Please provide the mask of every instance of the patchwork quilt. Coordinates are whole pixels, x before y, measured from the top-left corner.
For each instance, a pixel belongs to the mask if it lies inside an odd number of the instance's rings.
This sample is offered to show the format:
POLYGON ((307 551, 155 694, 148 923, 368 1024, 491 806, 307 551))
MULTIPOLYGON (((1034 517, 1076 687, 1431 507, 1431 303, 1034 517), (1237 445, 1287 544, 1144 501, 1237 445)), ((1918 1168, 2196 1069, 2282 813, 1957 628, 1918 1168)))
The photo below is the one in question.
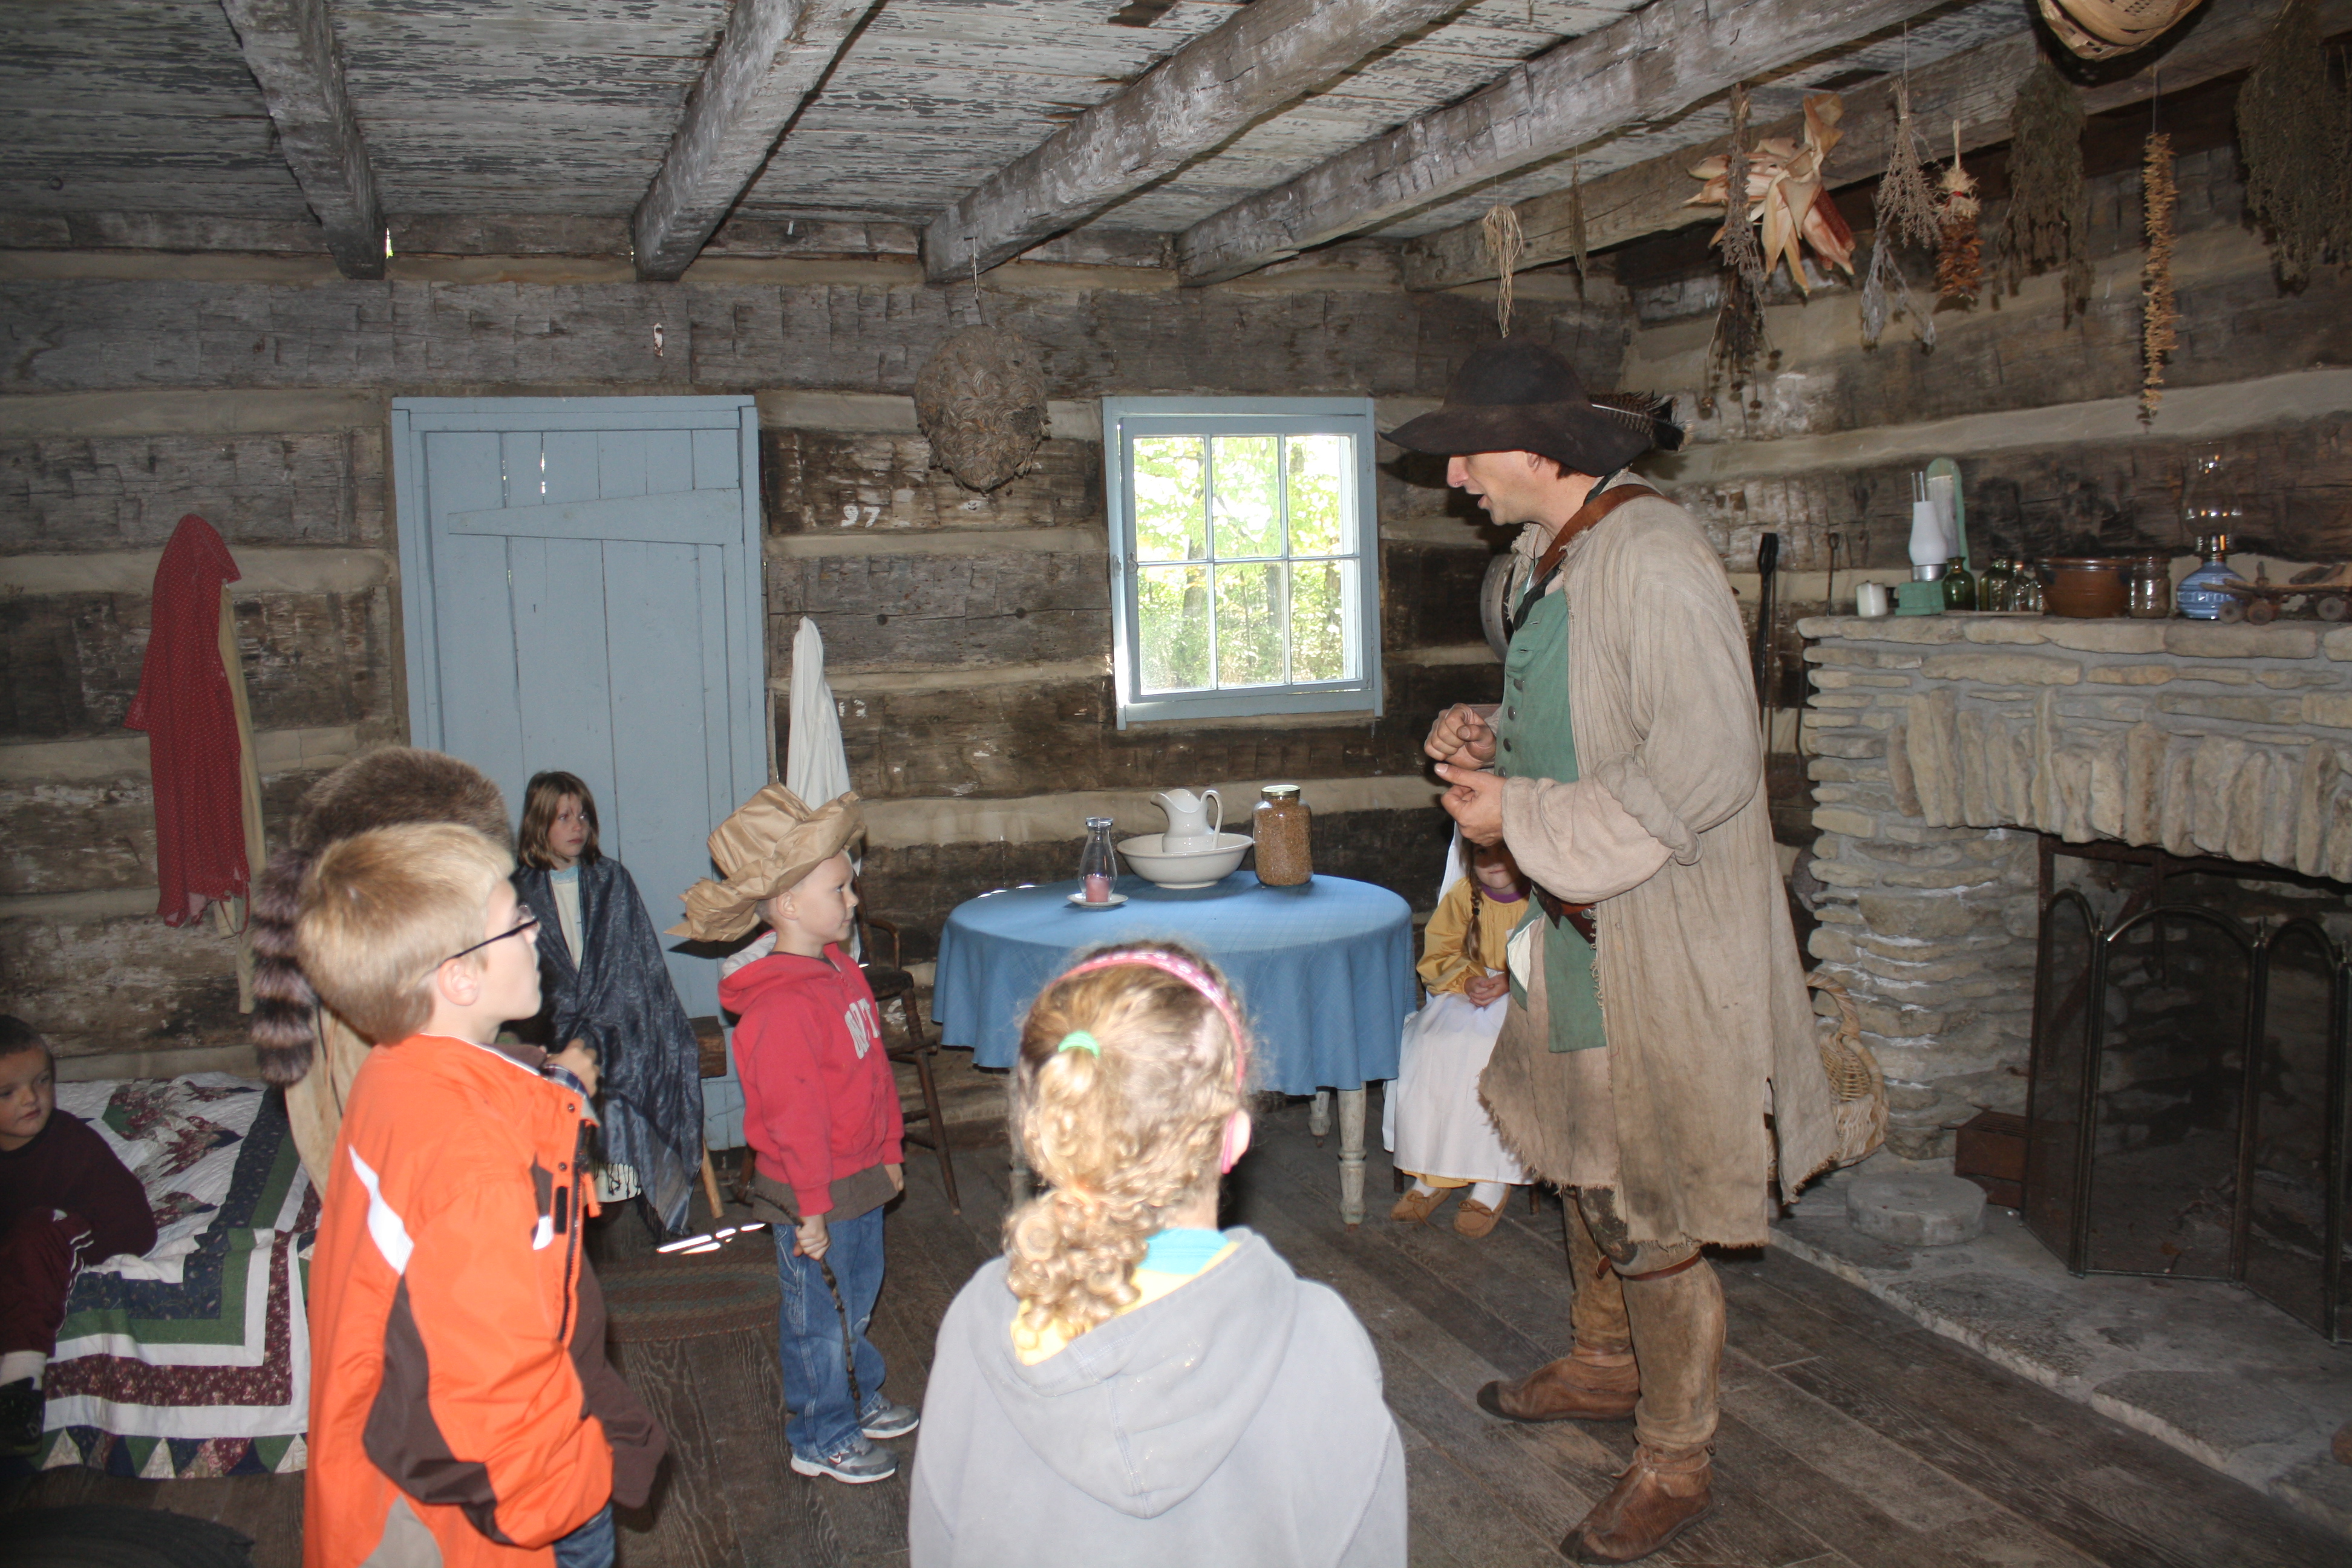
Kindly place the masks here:
POLYGON ((112 1258, 86 1268, 74 1286, 47 1380, 47 1433, 36 1462, 44 1468, 81 1463, 116 1475, 164 1479, 302 1469, 310 1373, 305 1273, 319 1207, 292 1139, 281 1096, 257 1082, 217 1073, 179 1078, 58 1084, 58 1106, 88 1121, 144 1184, 159 1225, 158 1245, 143 1258, 112 1258))

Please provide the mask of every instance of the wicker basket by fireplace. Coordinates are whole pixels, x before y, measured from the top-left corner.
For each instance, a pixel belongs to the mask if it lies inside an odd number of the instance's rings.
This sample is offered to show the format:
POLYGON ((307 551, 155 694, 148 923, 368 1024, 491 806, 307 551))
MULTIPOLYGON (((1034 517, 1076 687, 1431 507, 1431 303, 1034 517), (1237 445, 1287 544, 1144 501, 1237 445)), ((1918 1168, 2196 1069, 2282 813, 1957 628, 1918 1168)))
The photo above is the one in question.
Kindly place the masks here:
POLYGON ((1883 1075, 1871 1052, 1861 1041, 1858 1013, 1844 985, 1819 972, 1808 976, 1808 985, 1832 997, 1841 1019, 1834 1028, 1824 1028, 1817 1040, 1820 1056, 1832 1091, 1838 1133, 1837 1165, 1855 1163, 1878 1149, 1885 1141, 1888 1121, 1888 1105, 1883 1075))
POLYGON ((2091 59, 2106 59, 2141 48, 2187 17, 2202 0, 2037 0, 2039 10, 2057 38, 2077 56, 2091 59))

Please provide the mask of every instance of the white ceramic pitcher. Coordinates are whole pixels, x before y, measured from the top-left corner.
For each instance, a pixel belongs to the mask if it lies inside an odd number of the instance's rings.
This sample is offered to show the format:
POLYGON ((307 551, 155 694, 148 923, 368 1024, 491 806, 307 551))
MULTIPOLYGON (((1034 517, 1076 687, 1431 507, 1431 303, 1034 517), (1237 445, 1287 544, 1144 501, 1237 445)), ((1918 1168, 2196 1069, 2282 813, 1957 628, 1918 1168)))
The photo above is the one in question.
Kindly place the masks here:
POLYGON ((1196 795, 1185 789, 1164 791, 1152 797, 1167 815, 1168 827, 1161 839, 1165 853, 1188 854, 1215 849, 1222 826, 1222 801, 1217 789, 1208 788, 1196 795), (1216 802, 1217 813, 1213 826, 1209 819, 1208 807, 1210 802, 1216 802))

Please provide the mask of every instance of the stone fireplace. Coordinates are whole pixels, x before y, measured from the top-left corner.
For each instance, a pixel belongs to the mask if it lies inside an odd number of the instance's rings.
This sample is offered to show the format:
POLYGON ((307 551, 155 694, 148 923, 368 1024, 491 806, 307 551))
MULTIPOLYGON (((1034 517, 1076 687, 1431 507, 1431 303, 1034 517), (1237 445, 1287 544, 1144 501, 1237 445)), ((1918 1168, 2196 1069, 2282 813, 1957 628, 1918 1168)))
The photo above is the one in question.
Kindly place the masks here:
POLYGON ((1851 991, 1890 1087, 1890 1149, 1914 1160, 1950 1154, 1953 1131, 1979 1109, 2024 1110, 2045 834, 2069 844, 2117 843, 2352 883, 2352 628, 2320 625, 2221 626, 2176 621, 2086 621, 1989 615, 1865 619, 1832 616, 1801 621, 1812 687, 1800 735, 1814 786, 1816 914, 1811 951, 1851 991))

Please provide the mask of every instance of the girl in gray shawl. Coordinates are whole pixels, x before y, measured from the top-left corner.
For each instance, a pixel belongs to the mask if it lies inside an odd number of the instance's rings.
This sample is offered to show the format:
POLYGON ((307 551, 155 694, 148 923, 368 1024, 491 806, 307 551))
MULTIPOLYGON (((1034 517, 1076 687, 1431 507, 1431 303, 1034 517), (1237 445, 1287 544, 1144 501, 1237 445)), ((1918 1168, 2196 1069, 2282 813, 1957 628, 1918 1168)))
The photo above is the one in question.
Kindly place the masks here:
POLYGON ((602 1163, 597 1173, 600 1202, 619 1202, 642 1194, 651 1215, 669 1233, 682 1233, 703 1146, 703 1110, 696 1037, 668 974, 660 942, 634 879, 622 865, 600 853, 594 797, 583 781, 568 772, 538 773, 527 786, 513 880, 520 899, 537 917, 545 1005, 537 1025, 553 1048, 583 1041, 601 1061, 602 1163))

